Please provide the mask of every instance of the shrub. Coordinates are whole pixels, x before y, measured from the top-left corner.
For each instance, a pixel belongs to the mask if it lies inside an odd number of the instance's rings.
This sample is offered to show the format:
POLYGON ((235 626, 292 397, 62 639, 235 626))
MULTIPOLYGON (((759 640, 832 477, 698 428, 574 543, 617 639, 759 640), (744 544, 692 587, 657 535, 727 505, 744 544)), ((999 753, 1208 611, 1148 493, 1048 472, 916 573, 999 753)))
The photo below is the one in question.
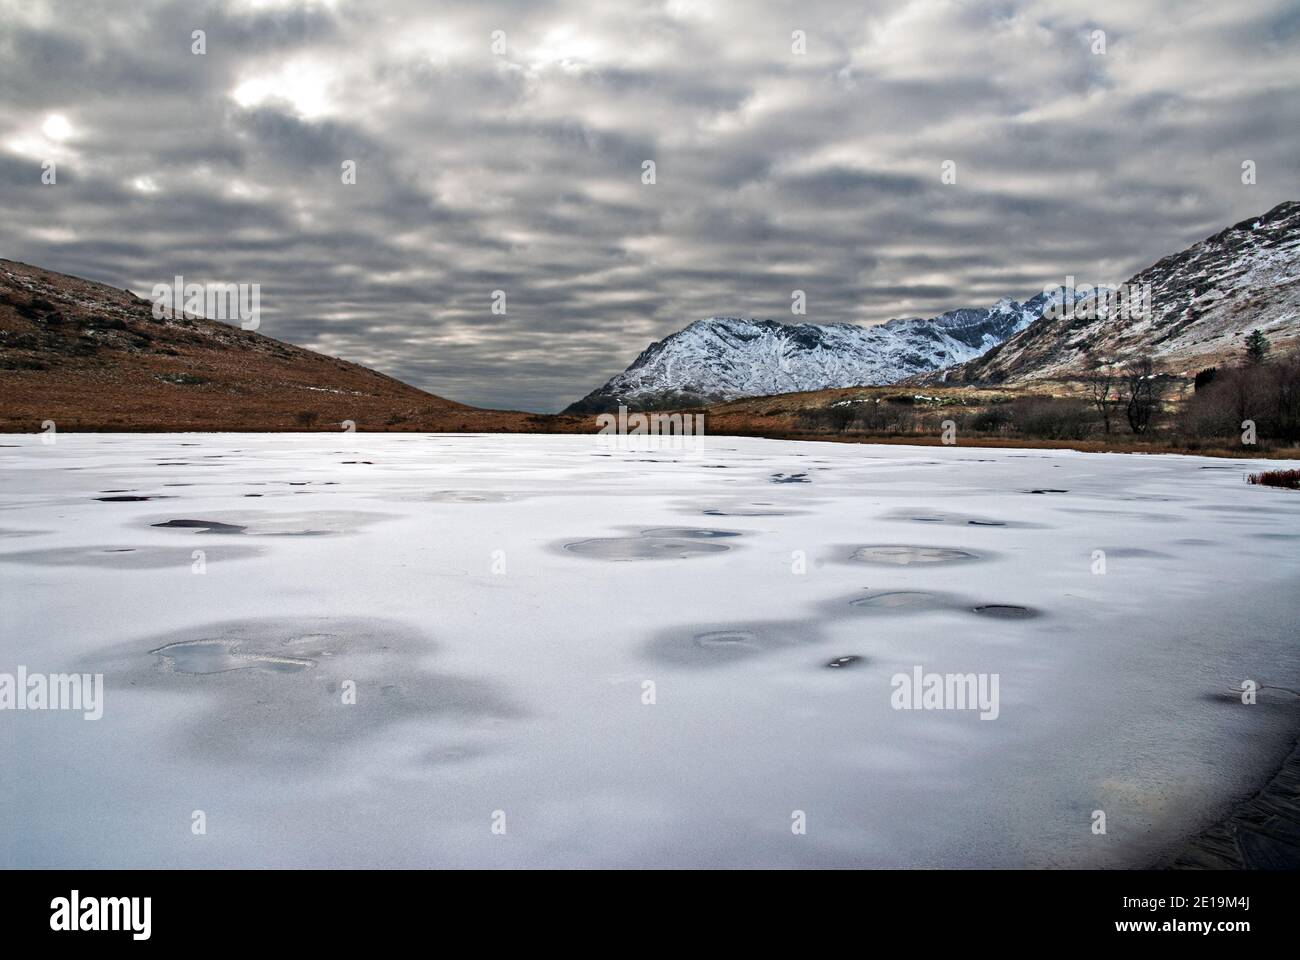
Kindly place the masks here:
POLYGON ((972 415, 968 420, 967 425, 971 430, 981 433, 1002 433, 1011 422, 1011 411, 1008 404, 1002 404, 972 415))
POLYGON ((1248 482, 1252 484, 1292 489, 1300 489, 1300 470, 1280 470, 1251 474, 1247 478, 1248 482))
POLYGON ((1059 398, 1029 398, 1014 405, 1011 412, 1015 429, 1021 433, 1034 438, 1058 440, 1078 440, 1087 438, 1092 432, 1095 418, 1088 404, 1084 402, 1059 398))
POLYGON ((1242 421, 1254 420, 1259 438, 1292 443, 1300 438, 1300 354, 1292 353, 1241 366, 1220 368, 1212 379, 1189 397, 1182 413, 1181 428, 1188 436, 1231 438, 1243 431, 1242 421))
POLYGON ((798 414, 796 421, 800 428, 815 431, 823 431, 844 432, 853 422, 857 414, 852 405, 846 404, 837 406, 805 409, 798 414))
POLYGON ((840 433, 846 430, 856 417, 856 412, 850 404, 832 407, 828 411, 828 421, 832 429, 840 433))

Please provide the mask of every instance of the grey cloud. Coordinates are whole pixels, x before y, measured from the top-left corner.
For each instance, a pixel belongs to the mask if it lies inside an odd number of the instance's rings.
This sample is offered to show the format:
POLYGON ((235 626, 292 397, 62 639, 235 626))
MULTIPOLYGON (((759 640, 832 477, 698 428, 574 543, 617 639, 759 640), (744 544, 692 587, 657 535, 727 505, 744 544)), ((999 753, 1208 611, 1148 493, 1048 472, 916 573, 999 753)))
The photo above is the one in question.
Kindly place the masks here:
POLYGON ((449 7, 418 2, 141 2, 104 7, 70 0, 7 4, 0 25, 0 255, 140 290, 175 275, 262 283, 265 333, 360 362, 461 402, 522 409, 557 410, 627 365, 648 343, 708 314, 751 314, 793 321, 873 323, 1029 295, 1070 273, 1115 281, 1217 229, 1295 197, 1300 154, 1300 14, 1280 0, 1216 11, 1167 2, 1023 0, 945 5, 906 0, 862 6, 829 1, 595 6, 570 0, 491 2, 449 7), (42 132, 50 115, 65 116, 73 133, 62 142, 42 132), (1108 34, 1108 55, 1092 55, 1087 34, 1098 27, 1108 34), (809 316, 790 316, 790 291, 807 291, 809 316), (58 160, 58 186, 40 185, 42 160, 58 160), (1259 185, 1240 184, 1241 160, 1258 162, 1259 185), (189 33, 207 30, 208 55, 191 55, 189 33), (957 185, 940 184, 940 162, 958 163, 957 185), (508 313, 490 313, 492 290, 507 291, 508 313), (790 53, 792 30, 807 32, 807 55, 790 53), (340 163, 357 161, 357 185, 342 185, 340 163), (642 161, 656 161, 658 183, 641 184, 642 161), (507 54, 491 53, 492 30, 506 31, 507 54))

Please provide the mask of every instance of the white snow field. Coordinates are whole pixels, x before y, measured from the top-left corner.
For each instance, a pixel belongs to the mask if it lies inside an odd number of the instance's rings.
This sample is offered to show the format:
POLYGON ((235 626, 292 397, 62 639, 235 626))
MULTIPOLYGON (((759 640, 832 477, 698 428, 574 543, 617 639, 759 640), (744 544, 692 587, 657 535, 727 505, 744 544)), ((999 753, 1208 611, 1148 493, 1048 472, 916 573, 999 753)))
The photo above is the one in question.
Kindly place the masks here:
POLYGON ((1292 463, 981 448, 874 446, 709 437, 705 452, 609 449, 599 437, 479 435, 69 435, 0 436, 0 674, 103 673, 103 718, 68 710, 0 710, 0 867, 1140 866, 1154 862, 1260 787, 1289 749, 1300 723, 1296 696, 1265 687, 1251 706, 1234 694, 1243 680, 1300 689, 1300 493, 1246 485, 1245 472, 1292 463), (896 709, 894 674, 997 674, 996 719, 970 709, 896 709))

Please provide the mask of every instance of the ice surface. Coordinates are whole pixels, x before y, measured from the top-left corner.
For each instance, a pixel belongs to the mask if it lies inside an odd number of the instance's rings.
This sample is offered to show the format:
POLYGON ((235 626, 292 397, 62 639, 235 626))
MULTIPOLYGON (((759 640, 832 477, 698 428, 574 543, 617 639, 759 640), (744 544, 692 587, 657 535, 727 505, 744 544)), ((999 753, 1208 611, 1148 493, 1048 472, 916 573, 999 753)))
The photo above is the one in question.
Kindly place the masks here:
POLYGON ((363 435, 58 435, 56 443, 9 436, 0 450, 0 672, 103 672, 104 718, 69 712, 0 711, 0 867, 465 866, 1125 866, 1146 864, 1259 786, 1286 752, 1300 722, 1296 698, 1266 689, 1252 707, 1230 694, 1244 680, 1300 689, 1300 494, 1243 483, 1258 461, 709 438, 706 454, 609 450, 596 437, 363 435), (965 710, 893 710, 890 679, 917 666, 940 673, 998 673, 1001 705, 996 721, 965 710), (104 502, 105 490, 173 499, 104 502), (1107 834, 1092 834, 1092 811, 1106 811, 1107 834), (793 811, 806 813, 807 834, 791 832, 793 811), (201 809, 207 833, 190 829, 201 809))

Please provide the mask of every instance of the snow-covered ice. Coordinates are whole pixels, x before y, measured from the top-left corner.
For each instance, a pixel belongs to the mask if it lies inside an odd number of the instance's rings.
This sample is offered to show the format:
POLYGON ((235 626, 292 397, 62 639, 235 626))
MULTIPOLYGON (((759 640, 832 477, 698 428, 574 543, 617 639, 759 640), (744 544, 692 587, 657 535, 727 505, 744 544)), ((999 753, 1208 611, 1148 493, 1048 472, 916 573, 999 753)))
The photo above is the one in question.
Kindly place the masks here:
POLYGON ((1300 494, 1243 483, 1261 461, 949 447, 866 446, 709 437, 705 452, 608 449, 597 437, 364 435, 59 435, 52 445, 32 436, 0 437, 0 670, 104 674, 103 719, 62 711, 0 711, 0 867, 469 866, 1123 866, 1147 864, 1258 787, 1290 747, 1300 718, 1295 697, 1266 689, 1250 707, 1231 694, 1245 680, 1300 689, 1300 494), (997 719, 969 710, 894 710, 891 677, 922 671, 998 676, 997 719))

